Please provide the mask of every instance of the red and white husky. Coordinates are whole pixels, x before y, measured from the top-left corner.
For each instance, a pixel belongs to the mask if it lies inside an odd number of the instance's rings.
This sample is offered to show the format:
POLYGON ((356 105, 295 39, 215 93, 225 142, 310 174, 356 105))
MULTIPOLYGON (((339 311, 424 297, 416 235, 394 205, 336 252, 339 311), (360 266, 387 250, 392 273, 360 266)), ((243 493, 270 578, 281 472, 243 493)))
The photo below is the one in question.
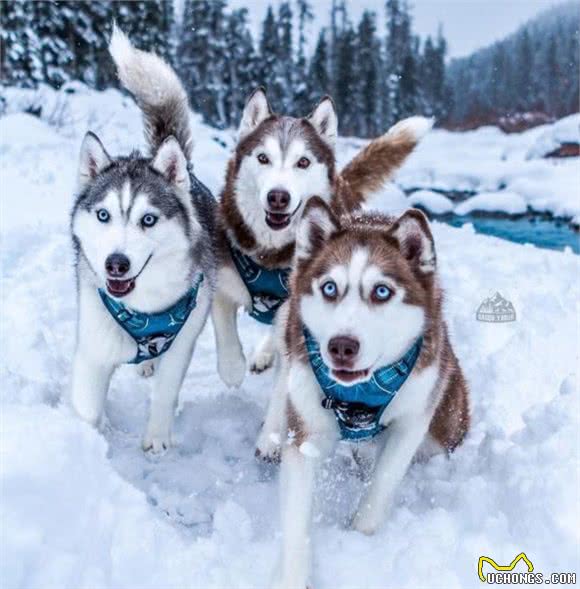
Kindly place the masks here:
POLYGON ((359 214, 354 217, 338 217, 322 199, 314 198, 308 202, 297 232, 295 267, 291 277, 291 298, 279 318, 285 357, 277 390, 277 405, 283 409, 281 496, 283 542, 280 566, 276 578, 276 587, 304 588, 310 583, 310 527, 316 468, 341 437, 364 438, 369 431, 382 446, 371 481, 352 522, 355 530, 372 535, 388 514, 396 489, 420 446, 432 451, 452 451, 463 439, 469 427, 468 388, 451 345, 442 313, 442 291, 438 284, 435 247, 426 217, 418 210, 409 210, 397 219, 375 214, 359 214), (374 402, 365 406, 367 393, 374 402))

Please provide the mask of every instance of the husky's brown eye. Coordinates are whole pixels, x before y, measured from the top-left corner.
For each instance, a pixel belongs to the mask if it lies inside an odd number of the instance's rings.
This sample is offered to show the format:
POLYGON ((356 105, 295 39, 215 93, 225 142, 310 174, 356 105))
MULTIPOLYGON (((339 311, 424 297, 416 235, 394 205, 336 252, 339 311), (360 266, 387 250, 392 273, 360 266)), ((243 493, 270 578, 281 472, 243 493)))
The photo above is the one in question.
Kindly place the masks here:
POLYGON ((309 167, 311 162, 310 161, 309 159, 305 157, 301 157, 298 161, 297 163, 297 167, 301 169, 305 169, 309 167))
POLYGON ((260 164, 265 165, 270 163, 270 161, 267 155, 263 153, 260 153, 257 157, 258 160, 260 164))

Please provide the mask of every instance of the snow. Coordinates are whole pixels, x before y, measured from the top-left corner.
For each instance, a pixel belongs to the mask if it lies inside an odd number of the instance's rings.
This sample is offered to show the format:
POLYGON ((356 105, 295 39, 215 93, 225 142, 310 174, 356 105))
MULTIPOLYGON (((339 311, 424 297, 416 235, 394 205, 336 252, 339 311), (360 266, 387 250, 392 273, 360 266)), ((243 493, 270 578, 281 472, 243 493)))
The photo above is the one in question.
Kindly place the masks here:
MULTIPOLYGON (((554 159, 528 159, 527 155, 534 142, 544 133, 557 126, 557 122, 554 126, 542 126, 517 134, 506 134, 494 127, 485 127, 472 131, 457 133, 437 129, 428 134, 409 159, 397 176, 397 183, 405 190, 418 189, 474 193, 508 191, 520 194, 529 208, 538 212, 548 212, 561 217, 573 217, 580 214, 580 158, 554 159)), ((353 147, 358 143, 350 142, 353 147)))
POLYGON ((417 190, 408 197, 408 205, 414 207, 419 206, 434 214, 439 215, 453 212, 454 206, 452 201, 447 197, 439 193, 429 190, 417 190))
MULTIPOLYGON (((2 279, 0 314, 3 347, 0 357, 1 440, 0 585, 9 589, 32 587, 157 588, 268 587, 279 547, 278 468, 256 464, 253 447, 272 385, 272 373, 249 375, 240 390, 229 390, 218 380, 211 324, 203 331, 184 384, 175 429, 175 446, 163 458, 148 458, 140 449, 150 384, 125 365, 115 374, 106 407, 107 421, 99 432, 78 421, 68 406, 69 382, 75 330, 75 292, 68 222, 79 145, 88 127, 95 129, 111 153, 121 153, 143 144, 139 112, 128 98, 112 90, 103 93, 77 92, 68 96, 66 108, 75 115, 61 126, 23 114, 8 100, 8 114, 0 120, 2 279)), ((470 224, 459 229, 435 222, 433 227, 451 339, 471 387, 473 424, 467 440, 450 459, 440 456, 413 465, 400 487, 394 510, 383 528, 372 538, 355 533, 346 524, 364 488, 342 451, 326 466, 318 486, 315 531, 315 588, 443 587, 478 588, 477 561, 484 554, 506 564, 524 549, 538 573, 578 572, 580 506, 578 480, 580 409, 577 374, 578 322, 570 319, 580 300, 579 256, 519 245, 476 234, 470 224), (482 301, 498 292, 515 306, 517 321, 500 324, 477 322, 474 315, 482 301)), ((460 172, 453 158, 463 152, 466 174, 475 172, 476 150, 466 149, 461 136, 436 132, 426 138, 421 155, 402 169, 397 179, 417 186, 426 178, 424 162, 432 162, 432 179, 460 172)), ((193 116, 196 172, 215 192, 220 186, 235 133, 210 129, 193 116)), ((502 160, 507 140, 496 130, 485 129, 468 141, 482 147, 482 167, 504 161, 503 174, 525 179, 523 158, 502 160)), ((391 212, 410 204, 399 188, 392 184, 375 198, 374 205, 391 212)), ((243 315, 239 326, 248 352, 264 333, 262 326, 243 315)), ((362 141, 350 138, 339 140, 339 160, 343 163, 362 141)), ((525 151, 523 139, 513 150, 525 151)))
POLYGON ((455 214, 460 215, 465 215, 474 212, 502 212, 513 215, 522 214, 527 211, 526 202, 522 196, 514 192, 506 191, 498 192, 484 192, 472 197, 456 206, 454 210, 455 214))
POLYGON ((538 137, 529 150, 527 154, 527 158, 543 158, 562 145, 567 143, 576 144, 580 144, 580 113, 568 116, 558 121, 553 125, 551 125, 538 137))

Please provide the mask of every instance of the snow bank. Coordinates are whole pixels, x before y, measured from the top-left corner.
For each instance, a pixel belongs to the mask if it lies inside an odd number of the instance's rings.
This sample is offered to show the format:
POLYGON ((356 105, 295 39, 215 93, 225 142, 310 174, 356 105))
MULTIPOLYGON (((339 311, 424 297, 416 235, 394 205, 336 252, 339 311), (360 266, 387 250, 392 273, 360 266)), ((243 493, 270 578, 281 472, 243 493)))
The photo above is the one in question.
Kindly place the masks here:
MULTIPOLYGON (((1 454, 0 586, 12 589, 35 587, 152 588, 267 588, 279 545, 277 469, 256 464, 253 446, 272 387, 272 373, 249 375, 240 391, 227 390, 216 375, 213 333, 209 324, 201 336, 184 383, 175 430, 176 447, 157 460, 144 456, 139 445, 145 422, 150 382, 137 377, 133 366, 122 367, 114 376, 106 408, 107 422, 100 433, 79 422, 67 407, 75 324, 75 294, 68 223, 78 146, 85 129, 50 132, 41 123, 34 132, 46 136, 41 145, 34 135, 22 135, 17 146, 0 137, 2 185, 2 259, 0 386, 1 454)), ((506 563, 524 549, 538 572, 577 571, 577 551, 580 544, 578 489, 574 477, 578 462, 579 398, 575 373, 578 353, 577 323, 569 319, 580 298, 579 256, 518 245, 476 234, 468 224, 460 229, 433 223, 450 336, 471 388, 473 426, 467 441, 450 459, 440 456, 413 466, 401 485, 389 522, 373 537, 360 536, 346 525, 364 488, 344 456, 329 463, 318 485, 315 533, 315 587, 338 589, 433 586, 467 589, 481 587, 476 571, 478 556, 485 554, 506 563), (518 317, 514 323, 494 324, 476 321, 475 314, 481 302, 498 291, 513 304, 518 317)), ((78 95, 91 113, 106 146, 114 153, 130 149, 142 136, 137 109, 118 93, 78 95), (111 99, 118 115, 103 121, 100 101, 111 99)), ((199 176, 215 190, 220 186, 233 135, 205 127, 194 117, 196 144, 194 163, 199 176)), ((244 315, 239 319, 244 347, 249 351, 264 333, 264 328, 244 315)), ((408 205, 401 190, 391 185, 373 203, 392 210, 408 205)), ((357 140, 339 141, 339 160, 344 162, 357 140)), ((502 138, 493 130, 484 130, 489 150, 502 138)), ((0 124, 17 126, 11 113, 0 124)))
POLYGON ((562 145, 567 143, 576 144, 580 144, 580 114, 574 114, 564 118, 549 126, 537 139, 530 148, 527 154, 527 158, 541 158, 545 157, 562 145))
MULTIPOLYGON (((566 135, 557 131, 559 123, 566 132, 579 123, 577 114, 551 126, 542 126, 517 134, 506 134, 494 127, 486 127, 462 133, 435 130, 428 134, 397 174, 395 180, 405 191, 419 188, 428 190, 470 192, 474 193, 508 191, 520 194, 530 208, 539 212, 550 212, 557 216, 570 217, 580 214, 580 158, 569 158, 564 160, 534 159, 526 158, 530 148, 544 133, 552 133, 560 138, 566 135)), ((351 140, 349 144, 349 155, 354 155, 356 143, 351 140)))
POLYGON ((513 215, 525 213, 527 209, 525 200, 517 193, 505 191, 499 192, 491 192, 481 193, 466 200, 455 207, 454 212, 458 215, 464 215, 475 212, 501 212, 513 215))
POLYGON ((407 197, 409 206, 419 206, 436 215, 444 214, 452 212, 454 208, 453 202, 445 196, 436 192, 428 190, 417 190, 407 197))

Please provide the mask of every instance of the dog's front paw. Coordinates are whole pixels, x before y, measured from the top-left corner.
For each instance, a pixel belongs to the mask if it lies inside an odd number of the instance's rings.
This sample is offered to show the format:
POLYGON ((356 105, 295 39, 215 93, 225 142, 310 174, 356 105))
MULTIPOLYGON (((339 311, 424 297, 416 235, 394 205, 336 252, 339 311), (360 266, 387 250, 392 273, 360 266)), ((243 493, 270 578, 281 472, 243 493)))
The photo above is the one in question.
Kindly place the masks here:
POLYGON ((383 515, 377 514, 368 509, 363 508, 358 511, 353 519, 351 527, 357 531, 368 536, 374 535, 381 525, 384 519, 383 515))
POLYGON ((281 452, 280 435, 263 429, 262 430, 257 440, 255 454, 256 458, 265 462, 275 463, 279 463, 281 459, 281 452))
POLYGON ((241 350, 235 350, 225 351, 218 355, 218 372, 223 382, 230 387, 239 387, 243 381, 246 370, 246 360, 241 350))
POLYGON ((153 360, 149 360, 136 365, 137 374, 145 378, 148 378, 154 375, 155 369, 155 364, 153 360))
POLYGON ((255 374, 259 374, 265 371, 270 368, 273 364, 275 356, 274 352, 267 350, 261 350, 259 349, 254 352, 250 365, 250 372, 255 374))
POLYGON ((145 452, 153 454, 164 454, 171 446, 171 436, 169 432, 164 432, 156 431, 150 428, 149 428, 144 437, 142 443, 142 447, 145 452))

